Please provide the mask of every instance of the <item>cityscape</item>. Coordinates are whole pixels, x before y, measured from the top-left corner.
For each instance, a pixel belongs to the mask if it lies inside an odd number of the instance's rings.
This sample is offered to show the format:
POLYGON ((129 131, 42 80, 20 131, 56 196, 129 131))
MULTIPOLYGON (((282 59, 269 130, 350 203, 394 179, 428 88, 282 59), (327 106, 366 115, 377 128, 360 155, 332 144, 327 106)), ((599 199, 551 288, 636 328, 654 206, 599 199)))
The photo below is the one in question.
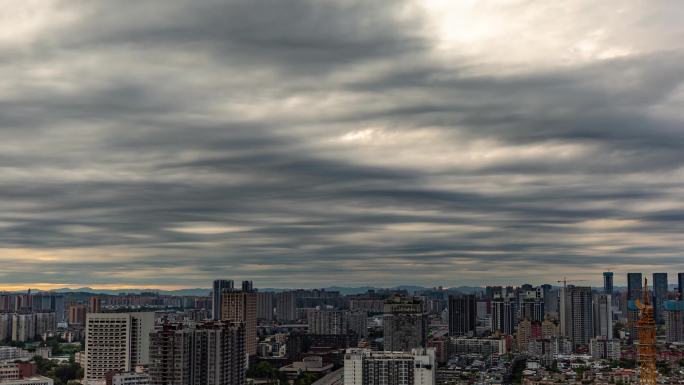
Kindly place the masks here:
POLYGON ((107 294, 83 291, 45 292, 0 292, 0 384, 30 384, 139 385, 146 384, 391 385, 606 384, 681 383, 684 379, 684 301, 680 296, 684 283, 684 273, 679 273, 672 285, 666 273, 627 273, 627 287, 614 287, 614 272, 603 272, 603 287, 586 286, 565 277, 550 284, 469 288, 379 288, 345 294, 331 289, 260 290, 252 281, 215 280, 204 295, 174 295, 146 292, 107 294))
POLYGON ((0 0, 0 385, 684 385, 684 1, 652 0, 0 0))

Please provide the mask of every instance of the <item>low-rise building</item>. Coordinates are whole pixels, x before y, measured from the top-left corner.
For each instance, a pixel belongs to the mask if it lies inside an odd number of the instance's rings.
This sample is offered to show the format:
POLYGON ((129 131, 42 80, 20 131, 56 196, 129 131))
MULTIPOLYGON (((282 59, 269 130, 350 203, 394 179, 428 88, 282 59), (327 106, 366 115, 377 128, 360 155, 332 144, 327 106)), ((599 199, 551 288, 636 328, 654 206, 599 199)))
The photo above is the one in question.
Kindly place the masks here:
POLYGON ((434 385, 436 367, 434 350, 422 348, 406 352, 372 351, 368 349, 348 349, 345 354, 344 367, 344 385, 381 385, 385 384, 402 385, 434 385))

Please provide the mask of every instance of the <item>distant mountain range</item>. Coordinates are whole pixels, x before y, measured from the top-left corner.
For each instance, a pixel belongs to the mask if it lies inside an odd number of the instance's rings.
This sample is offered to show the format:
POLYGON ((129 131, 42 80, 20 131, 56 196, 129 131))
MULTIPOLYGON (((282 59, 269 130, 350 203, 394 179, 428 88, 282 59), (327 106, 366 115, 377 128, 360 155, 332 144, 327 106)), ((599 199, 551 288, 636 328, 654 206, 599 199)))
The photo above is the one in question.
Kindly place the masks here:
MULTIPOLYGON (((209 288, 194 288, 173 290, 147 289, 98 289, 87 287, 79 288, 63 288, 51 290, 48 292, 61 293, 83 293, 111 295, 117 295, 125 293, 138 294, 142 292, 154 292, 162 295, 185 296, 209 296, 211 291, 209 288)), ((364 294, 369 290, 381 290, 390 289, 405 290, 410 293, 414 293, 433 289, 427 287, 408 285, 401 285, 390 288, 383 288, 370 286, 350 287, 335 286, 322 288, 327 291, 337 291, 344 295, 364 294)), ((457 291, 466 294, 475 293, 485 291, 482 287, 461 286, 447 289, 450 291, 457 291)), ((260 291, 271 292, 280 292, 292 289, 274 288, 259 288, 260 291)), ((38 292, 41 290, 33 290, 38 292)))
MULTIPOLYGON (((147 289, 117 289, 113 290, 103 289, 96 289, 88 287, 82 287, 80 288, 63 288, 51 290, 49 292, 63 293, 83 293, 113 295, 118 295, 124 293, 138 294, 142 292, 154 292, 162 295, 185 296, 209 296, 211 291, 209 288, 194 288, 173 290, 147 289)), ((392 289, 405 290, 411 294, 432 289, 431 287, 427 287, 410 285, 401 285, 389 288, 383 288, 370 286, 352 287, 334 286, 322 288, 327 291, 337 291, 344 295, 364 294, 369 290, 377 290, 392 289)), ((447 288, 448 291, 466 294, 473 294, 485 291, 484 287, 464 286, 455 287, 447 288)), ((271 292, 279 292, 293 289, 275 288, 259 288, 260 291, 271 292)), ((669 284, 669 290, 672 291, 677 288, 677 284, 669 284)), ((619 286, 615 286, 615 289, 626 289, 626 287, 619 286)))

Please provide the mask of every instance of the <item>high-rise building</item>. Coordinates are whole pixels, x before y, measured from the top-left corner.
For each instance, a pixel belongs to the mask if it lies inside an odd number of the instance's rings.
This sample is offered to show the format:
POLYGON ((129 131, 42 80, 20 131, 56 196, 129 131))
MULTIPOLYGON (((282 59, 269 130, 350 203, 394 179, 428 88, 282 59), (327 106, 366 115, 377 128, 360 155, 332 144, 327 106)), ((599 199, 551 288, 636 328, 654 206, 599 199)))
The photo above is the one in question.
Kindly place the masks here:
POLYGON ((654 313, 656 318, 656 322, 661 323, 663 322, 663 302, 667 299, 668 287, 668 280, 667 273, 653 273, 653 299, 654 313))
MULTIPOLYGON (((221 320, 236 323, 242 322, 245 326, 245 336, 246 340, 245 345, 247 354, 252 356, 257 354, 257 345, 258 341, 257 332, 257 302, 256 292, 243 290, 239 291, 224 291, 222 295, 222 302, 221 306, 222 314, 221 320)), ((244 286, 246 289, 251 290, 249 286, 244 286)))
POLYGON ((613 272, 605 272, 603 273, 604 283, 604 293, 607 294, 612 294, 613 292, 613 272))
POLYGON ((55 313, 51 312, 45 312, 41 313, 35 313, 35 336, 45 336, 48 332, 55 331, 57 327, 57 325, 55 313))
POLYGON ((529 343, 531 340, 538 339, 542 339, 542 323, 535 321, 530 321, 529 319, 525 319, 519 322, 517 331, 516 336, 517 348, 519 352, 527 352, 529 343))
POLYGON ((668 343, 675 342, 680 342, 684 341, 684 301, 667 300, 663 302, 664 314, 664 319, 666 335, 666 340, 668 343))
POLYGON ((261 320, 272 321, 274 316, 274 292, 257 292, 257 318, 261 320))
POLYGON ((448 309, 449 335, 454 336, 474 336, 476 329, 476 322, 477 316, 476 299, 475 295, 461 295, 455 296, 453 295, 448 297, 448 309))
POLYGON ((85 325, 87 311, 86 306, 81 304, 76 304, 78 305, 73 305, 69 307, 68 322, 70 326, 81 326, 81 327, 85 325))
POLYGON ((349 327, 349 311, 335 310, 327 310, 315 309, 307 313, 308 333, 311 334, 327 335, 336 334, 347 334, 349 327))
POLYGON ((544 291, 542 287, 538 287, 530 290, 521 291, 519 301, 520 308, 519 315, 520 320, 527 319, 531 321, 541 322, 544 320, 545 310, 544 291))
POLYGON ((594 359, 606 359, 617 360, 621 358, 620 340, 603 337, 597 337, 590 340, 590 347, 589 351, 594 359))
POLYGON ((100 313, 101 311, 101 300, 98 296, 94 296, 89 299, 89 312, 92 313, 100 313))
POLYGON ((105 381, 108 372, 128 372, 133 370, 136 366, 149 364, 149 338, 154 326, 154 312, 140 312, 138 313, 89 313, 86 318, 85 357, 85 384, 98 383, 105 381))
POLYGON ((514 294, 496 294, 492 302, 492 330, 496 332, 497 331, 506 335, 512 335, 517 326, 518 314, 518 303, 513 295, 514 294))
POLYGON ((678 273, 678 291, 679 295, 678 299, 680 300, 684 300, 684 273, 678 273))
POLYGON ((629 332, 629 340, 634 341, 638 340, 638 330, 637 325, 639 317, 639 310, 636 305, 635 300, 627 300, 627 329, 629 332))
POLYGON ((280 322, 288 322, 297 320, 296 295, 296 291, 285 291, 277 294, 275 298, 275 318, 280 322))
POLYGON ((593 334, 592 299, 592 294, 591 287, 582 287, 569 285, 566 287, 561 288, 559 305, 560 311, 560 329, 561 335, 570 339, 575 347, 582 345, 587 347, 593 334))
POLYGON ((613 339, 613 325, 612 318, 613 314, 612 307, 612 298, 611 294, 593 294, 593 320, 594 330, 593 337, 604 337, 608 339, 613 339))
POLYGON ((12 342, 23 342, 30 341, 34 339, 36 335, 36 314, 12 314, 12 342))
POLYGON ((542 338, 544 339, 548 339, 559 336, 559 330, 558 325, 551 320, 549 319, 545 319, 542 323, 541 328, 542 334, 542 338))
POLYGON ((219 321, 209 321, 198 324, 164 324, 158 327, 150 336, 150 365, 149 372, 151 379, 150 383, 154 385, 245 385, 246 360, 244 324, 219 321))
POLYGON ((366 338, 368 335, 367 322, 368 318, 366 312, 361 312, 355 311, 357 312, 349 312, 349 331, 353 332, 360 338, 366 338))
POLYGON ((345 354, 344 365, 344 385, 435 385, 436 366, 434 349, 428 349, 413 349, 409 352, 379 352, 366 349, 348 349, 345 354))
POLYGON ((425 347, 427 342, 427 335, 428 323, 427 316, 423 311, 423 304, 419 297, 407 297, 395 296, 385 302, 384 308, 383 321, 384 334, 383 338, 384 348, 385 351, 410 351, 415 348, 425 347))
POLYGON ((642 284, 643 280, 642 279, 642 273, 627 273, 628 295, 628 300, 634 300, 638 299, 641 300, 642 284))
POLYGON ((234 289, 234 282, 231 280, 214 280, 212 290, 212 320, 220 320, 222 315, 222 301, 221 296, 224 291, 234 289))
POLYGON ((3 342, 12 338, 12 325, 13 319, 12 314, 8 313, 0 313, 0 342, 3 342))

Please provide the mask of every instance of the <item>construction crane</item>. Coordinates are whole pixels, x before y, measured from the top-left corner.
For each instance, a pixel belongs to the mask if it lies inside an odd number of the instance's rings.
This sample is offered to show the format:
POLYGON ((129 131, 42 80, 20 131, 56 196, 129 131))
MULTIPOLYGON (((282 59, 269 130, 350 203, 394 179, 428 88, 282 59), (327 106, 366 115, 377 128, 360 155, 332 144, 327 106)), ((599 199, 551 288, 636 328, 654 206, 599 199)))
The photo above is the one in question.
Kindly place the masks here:
POLYGON ((556 281, 559 283, 563 283, 563 287, 566 288, 567 288, 567 282, 585 282, 589 280, 572 280, 568 281, 566 276, 562 278, 564 279, 556 281))
POLYGON ((644 279, 643 302, 638 299, 634 302, 639 310, 639 318, 637 323, 638 337, 638 357, 640 370, 639 377, 640 385, 656 385, 657 378, 656 363, 657 358, 656 347, 656 328, 654 316, 654 309, 651 303, 649 290, 648 289, 647 279, 644 279))

